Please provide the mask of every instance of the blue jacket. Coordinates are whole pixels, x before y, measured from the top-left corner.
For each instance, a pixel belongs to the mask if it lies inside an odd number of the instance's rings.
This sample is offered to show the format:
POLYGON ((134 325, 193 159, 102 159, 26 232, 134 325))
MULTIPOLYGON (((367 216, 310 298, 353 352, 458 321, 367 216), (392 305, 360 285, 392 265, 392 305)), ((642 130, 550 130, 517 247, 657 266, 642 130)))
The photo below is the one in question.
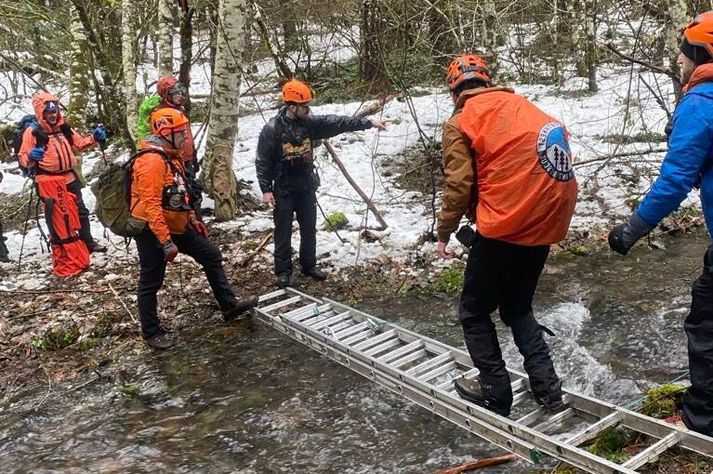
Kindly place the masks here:
POLYGON ((709 235, 713 240, 713 82, 703 82, 693 86, 683 97, 674 111, 668 145, 668 151, 662 164, 659 176, 636 211, 639 217, 653 228, 666 216, 677 209, 693 187, 700 181, 701 199, 705 220, 709 235))

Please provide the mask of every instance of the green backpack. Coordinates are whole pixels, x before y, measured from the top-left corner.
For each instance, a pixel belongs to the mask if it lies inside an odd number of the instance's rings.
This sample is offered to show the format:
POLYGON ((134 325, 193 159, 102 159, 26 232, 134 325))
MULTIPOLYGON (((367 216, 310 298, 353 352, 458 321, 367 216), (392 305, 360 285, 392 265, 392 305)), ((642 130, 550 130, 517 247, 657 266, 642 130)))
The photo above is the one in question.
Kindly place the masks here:
POLYGON ((135 133, 135 135, 137 142, 150 134, 150 118, 151 114, 160 104, 162 100, 160 96, 153 94, 153 95, 146 97, 142 102, 139 107, 137 122, 135 133))
POLYGON ((138 157, 149 152, 157 153, 161 155, 169 166, 173 169, 170 157, 162 150, 152 148, 141 150, 124 163, 111 163, 99 176, 97 181, 90 187, 96 198, 95 214, 101 223, 113 233, 123 237, 133 237, 141 233, 147 226, 146 222, 133 217, 130 212, 131 190, 131 184, 133 173, 133 164, 138 157))

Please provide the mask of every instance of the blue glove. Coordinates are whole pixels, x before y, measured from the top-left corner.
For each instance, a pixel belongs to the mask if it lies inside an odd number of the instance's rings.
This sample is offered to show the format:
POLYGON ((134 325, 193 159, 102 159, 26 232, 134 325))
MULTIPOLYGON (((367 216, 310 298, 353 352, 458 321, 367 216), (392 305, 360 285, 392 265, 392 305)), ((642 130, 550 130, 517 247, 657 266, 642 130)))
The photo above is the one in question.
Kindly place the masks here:
POLYGON ((29 159, 36 162, 40 162, 42 161, 44 157, 45 151, 43 148, 39 147, 35 147, 30 151, 29 155, 29 159))
POLYGON ((106 142, 107 138, 107 134, 106 131, 103 126, 99 125, 98 125, 94 128, 93 132, 93 136, 96 141, 100 143, 106 142))

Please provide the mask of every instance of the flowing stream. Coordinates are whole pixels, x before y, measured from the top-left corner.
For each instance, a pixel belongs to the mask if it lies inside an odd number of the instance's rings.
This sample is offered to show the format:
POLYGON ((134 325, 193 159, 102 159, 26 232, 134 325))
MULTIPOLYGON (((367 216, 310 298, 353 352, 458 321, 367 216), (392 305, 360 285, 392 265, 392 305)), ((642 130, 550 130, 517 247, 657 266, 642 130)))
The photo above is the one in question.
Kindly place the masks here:
MULTIPOLYGON (((180 345, 167 353, 155 354, 143 350, 127 352, 119 361, 120 377, 102 379, 73 391, 61 386, 27 392, 10 406, 0 406, 0 470, 6 472, 237 472, 414 473, 429 472, 477 458, 502 454, 501 450, 338 365, 256 321, 234 328, 208 328, 180 334, 180 345)), ((550 258, 536 297, 535 313, 539 320, 557 334, 548 338, 557 369, 567 387, 616 403, 626 403, 655 383, 670 381, 687 369, 685 336, 682 327, 690 299, 690 283, 699 273, 707 239, 702 231, 665 241, 666 250, 635 249, 626 259, 604 251, 581 258, 563 253, 550 258)), ((457 299, 417 296, 401 296, 393 299, 362 301, 357 307, 401 326, 461 348, 463 341, 456 315, 457 299)), ((507 328, 498 323, 503 351, 510 366, 521 371, 522 362, 507 328)), ((518 473, 534 472, 534 468, 523 461, 484 471, 518 473)))

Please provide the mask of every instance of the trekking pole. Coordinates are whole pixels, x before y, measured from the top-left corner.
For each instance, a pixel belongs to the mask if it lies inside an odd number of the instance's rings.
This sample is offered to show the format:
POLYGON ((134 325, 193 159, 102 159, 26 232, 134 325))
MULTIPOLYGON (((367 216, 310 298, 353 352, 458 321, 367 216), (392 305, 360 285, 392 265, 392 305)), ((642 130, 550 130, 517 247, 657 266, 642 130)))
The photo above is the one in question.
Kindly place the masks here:
POLYGON ((21 242, 21 246, 18 261, 18 271, 20 270, 21 266, 23 252, 24 248, 24 244, 27 232, 28 223, 32 206, 33 197, 34 191, 34 186, 31 186, 30 193, 30 197, 28 203, 25 221, 24 223, 23 234, 21 242))
POLYGON ((337 230, 332 224, 327 217, 321 206, 315 197, 316 204, 324 218, 327 223, 331 229, 336 235, 342 244, 345 244, 345 242, 341 237, 337 231, 337 230))

